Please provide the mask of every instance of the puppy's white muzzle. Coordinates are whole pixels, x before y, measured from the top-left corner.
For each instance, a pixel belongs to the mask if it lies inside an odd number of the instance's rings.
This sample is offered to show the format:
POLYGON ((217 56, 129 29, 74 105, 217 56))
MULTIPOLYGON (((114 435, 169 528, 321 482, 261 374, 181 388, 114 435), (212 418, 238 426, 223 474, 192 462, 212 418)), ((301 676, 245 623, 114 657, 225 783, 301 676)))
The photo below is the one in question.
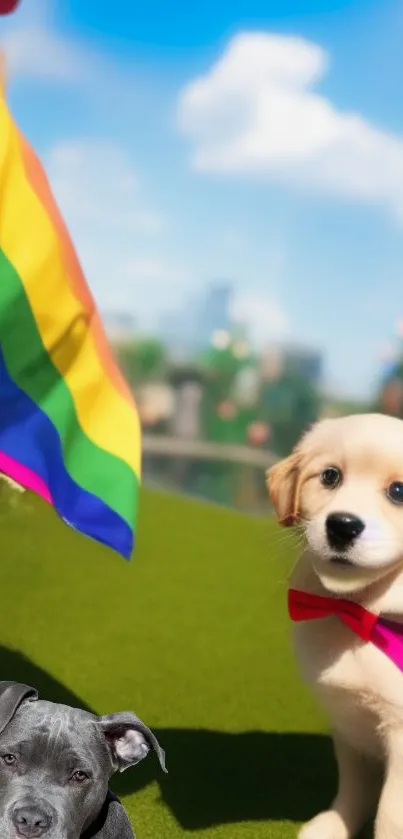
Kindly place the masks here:
POLYGON ((307 525, 305 531, 306 539, 312 555, 314 569, 324 586, 331 591, 339 593, 346 593, 364 588, 387 573, 403 559, 403 546, 401 541, 386 521, 380 518, 366 519, 360 515, 365 527, 354 541, 343 549, 337 549, 329 543, 326 525, 327 514, 313 518, 307 525))

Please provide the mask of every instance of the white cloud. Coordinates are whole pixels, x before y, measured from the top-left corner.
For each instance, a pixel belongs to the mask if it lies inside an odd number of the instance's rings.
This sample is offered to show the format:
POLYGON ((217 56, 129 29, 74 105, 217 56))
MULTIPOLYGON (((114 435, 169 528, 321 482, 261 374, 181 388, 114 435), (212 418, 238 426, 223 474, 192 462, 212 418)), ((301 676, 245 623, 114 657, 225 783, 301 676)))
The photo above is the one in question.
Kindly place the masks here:
POLYGON ((254 346, 260 349, 272 342, 281 341, 289 336, 291 329, 291 325, 287 314, 282 305, 268 294, 247 292, 243 293, 239 292, 235 295, 230 307, 229 315, 232 322, 243 324, 247 327, 249 337, 254 346))
POLYGON ((257 32, 240 34, 231 40, 222 56, 205 76, 192 80, 182 91, 179 98, 178 119, 180 130, 193 141, 192 166, 202 172, 219 172, 234 175, 257 175, 305 188, 314 189, 330 195, 382 205, 403 219, 403 139, 378 128, 358 114, 341 112, 329 100, 315 92, 314 85, 324 77, 328 66, 328 56, 320 47, 303 39, 257 32))

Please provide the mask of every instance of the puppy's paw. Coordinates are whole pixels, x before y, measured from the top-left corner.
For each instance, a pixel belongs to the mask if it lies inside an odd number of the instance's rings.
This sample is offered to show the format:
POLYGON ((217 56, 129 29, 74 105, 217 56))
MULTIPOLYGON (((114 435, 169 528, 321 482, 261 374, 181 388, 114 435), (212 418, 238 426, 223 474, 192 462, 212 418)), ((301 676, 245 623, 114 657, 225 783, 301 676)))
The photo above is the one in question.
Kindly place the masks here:
POLYGON ((329 810, 319 814, 301 828, 298 835, 298 839, 350 839, 351 835, 348 830, 347 826, 338 813, 334 810, 329 810))

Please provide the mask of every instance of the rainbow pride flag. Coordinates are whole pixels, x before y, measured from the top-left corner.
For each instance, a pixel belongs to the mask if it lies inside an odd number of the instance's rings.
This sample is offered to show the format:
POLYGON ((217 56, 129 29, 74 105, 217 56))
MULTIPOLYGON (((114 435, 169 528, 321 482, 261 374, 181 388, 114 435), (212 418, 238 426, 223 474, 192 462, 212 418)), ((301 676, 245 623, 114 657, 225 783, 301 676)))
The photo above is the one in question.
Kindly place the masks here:
POLYGON ((111 547, 128 559, 132 553, 141 465, 141 438, 138 414, 130 392, 113 359, 102 325, 65 225, 59 212, 40 162, 12 119, 3 94, 0 90, 0 471, 21 485, 46 499, 66 523, 82 533, 111 547))

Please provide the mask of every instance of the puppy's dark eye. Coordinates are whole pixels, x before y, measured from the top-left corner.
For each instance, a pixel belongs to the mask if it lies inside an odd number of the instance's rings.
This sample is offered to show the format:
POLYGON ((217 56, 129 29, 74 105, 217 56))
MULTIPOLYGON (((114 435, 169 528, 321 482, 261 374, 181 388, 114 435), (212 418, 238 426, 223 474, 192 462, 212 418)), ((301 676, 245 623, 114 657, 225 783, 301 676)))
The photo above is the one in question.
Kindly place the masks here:
POLYGON ((17 759, 16 756, 10 753, 7 753, 1 756, 4 763, 8 766, 11 766, 15 764, 17 759))
POLYGON ((72 778, 73 780, 79 783, 81 783, 89 779, 89 777, 84 771, 80 770, 77 770, 73 773, 72 778))
POLYGON ((341 470, 333 466, 329 466, 324 469, 321 474, 320 477, 321 482, 324 487, 332 489, 337 487, 341 483, 342 477, 341 470))
POLYGON ((398 504, 403 504, 403 482, 395 481, 390 484, 386 491, 387 496, 393 503, 398 504))

